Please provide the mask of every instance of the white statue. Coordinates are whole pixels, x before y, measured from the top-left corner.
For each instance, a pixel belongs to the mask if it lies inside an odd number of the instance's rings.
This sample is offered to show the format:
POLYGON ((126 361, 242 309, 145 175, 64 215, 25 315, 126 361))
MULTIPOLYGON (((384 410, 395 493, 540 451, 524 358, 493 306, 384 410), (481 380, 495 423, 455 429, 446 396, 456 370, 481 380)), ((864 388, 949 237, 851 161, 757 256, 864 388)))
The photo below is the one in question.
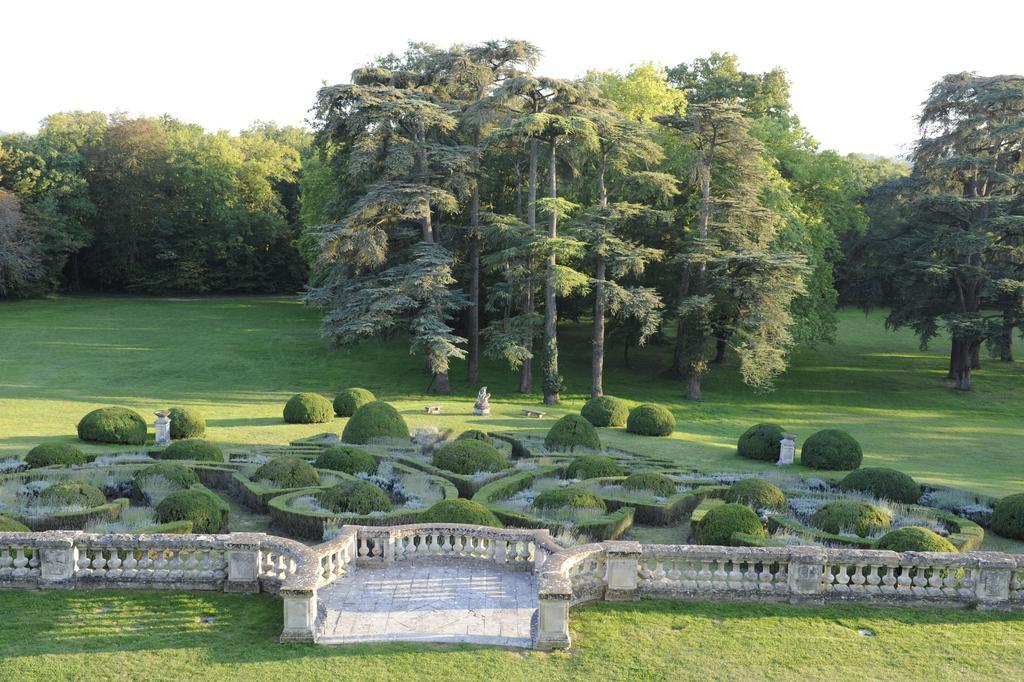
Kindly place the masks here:
POLYGON ((476 402, 472 413, 476 416, 490 416, 491 413, 489 405, 489 401, 490 395, 487 391, 487 387, 485 386, 479 390, 476 402))

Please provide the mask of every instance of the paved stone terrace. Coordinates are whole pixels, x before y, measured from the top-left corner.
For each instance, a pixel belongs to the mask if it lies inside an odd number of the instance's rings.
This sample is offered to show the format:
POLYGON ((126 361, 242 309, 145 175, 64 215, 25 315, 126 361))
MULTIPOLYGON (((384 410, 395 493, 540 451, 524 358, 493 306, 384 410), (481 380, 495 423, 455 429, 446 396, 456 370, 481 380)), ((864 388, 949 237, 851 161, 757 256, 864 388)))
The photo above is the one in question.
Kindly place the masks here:
POLYGON ((538 604, 536 579, 533 574, 507 571, 495 566, 472 564, 396 565, 382 569, 361 569, 319 591, 319 600, 327 610, 322 632, 317 641, 324 644, 394 641, 465 643, 528 648, 532 646, 531 626, 538 604))

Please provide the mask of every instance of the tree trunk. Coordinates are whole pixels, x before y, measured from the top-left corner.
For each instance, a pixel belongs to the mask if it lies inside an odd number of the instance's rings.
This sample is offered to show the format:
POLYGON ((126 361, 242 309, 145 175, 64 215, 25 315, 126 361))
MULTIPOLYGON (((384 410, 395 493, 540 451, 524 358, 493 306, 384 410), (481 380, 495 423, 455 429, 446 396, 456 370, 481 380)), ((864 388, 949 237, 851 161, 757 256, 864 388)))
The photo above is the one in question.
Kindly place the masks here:
MULTIPOLYGON (((668 375, 677 378, 685 377, 685 357, 686 325, 685 316, 681 315, 677 321, 677 329, 673 354, 672 365, 668 375)), ((679 295, 679 303, 681 304, 688 294, 690 277, 689 266, 683 265, 680 278, 679 295)))
MULTIPOLYGON (((477 171, 471 196, 470 207, 469 261, 470 273, 470 290, 469 294, 470 304, 468 309, 467 322, 468 350, 467 367, 467 379, 472 385, 479 381, 480 341, 480 216, 479 175, 477 171)), ((474 144, 479 147, 479 132, 474 136, 474 144)), ((477 163, 474 168, 478 171, 477 163)))
POLYGON ((593 346, 592 351, 592 384, 591 393, 592 397, 598 397, 603 395, 603 365, 605 349, 605 308, 604 293, 605 263, 602 255, 598 254, 596 258, 595 274, 593 346))
MULTIPOLYGON (((537 139, 531 139, 529 146, 528 185, 527 210, 527 223, 533 229, 536 225, 537 169, 538 157, 538 143, 537 139)), ((528 393, 532 391, 533 384, 532 369, 532 358, 526 358, 520 368, 519 393, 528 393)), ((535 309, 533 281, 531 275, 528 281, 527 290, 524 302, 524 314, 531 317, 535 309)), ((533 337, 531 329, 525 345, 529 351, 533 351, 533 337)), ((532 273, 532 262, 528 262, 527 267, 528 272, 532 273)))
POLYGON ((970 366, 972 370, 981 370, 980 353, 980 343, 978 344, 972 344, 972 347, 970 359, 970 366))
POLYGON ((953 366, 953 371, 954 389, 962 391, 970 391, 972 387, 972 364, 971 360, 975 350, 981 345, 975 342, 971 342, 961 339, 954 339, 953 366))
POLYGON ((692 372, 688 380, 686 394, 687 399, 701 401, 702 400, 701 381, 701 375, 695 372, 692 372))
POLYGON ((727 346, 725 338, 720 337, 716 337, 716 348, 715 355, 712 361, 715 364, 721 364, 724 360, 727 346))
MULTIPOLYGON (((544 364, 543 389, 545 404, 559 404, 560 379, 558 367, 557 316, 557 307, 555 281, 556 277, 556 257, 553 247, 549 247, 546 266, 545 285, 544 364)), ((552 138, 549 143, 549 197, 553 199, 557 198, 556 138, 552 138)), ((554 240, 557 236, 557 208, 552 205, 549 220, 548 237, 554 240)))
POLYGON ((1003 313, 1003 324, 999 348, 999 357, 1001 362, 1013 362, 1013 336, 1014 326, 1012 317, 1006 312, 1003 313))
POLYGON ((448 372, 434 374, 434 384, 436 392, 442 394, 449 394, 451 391, 448 372))

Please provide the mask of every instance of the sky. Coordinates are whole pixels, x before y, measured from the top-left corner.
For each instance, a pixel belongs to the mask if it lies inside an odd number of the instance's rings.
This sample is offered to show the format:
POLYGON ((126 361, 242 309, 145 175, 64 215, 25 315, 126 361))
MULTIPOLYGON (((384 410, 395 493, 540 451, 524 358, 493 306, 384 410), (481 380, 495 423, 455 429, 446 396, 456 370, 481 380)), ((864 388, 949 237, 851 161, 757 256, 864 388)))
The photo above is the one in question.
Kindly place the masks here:
POLYGON ((565 2, 560 0, 371 2, 181 0, 162 2, 16 0, 0 8, 0 38, 6 63, 0 74, 0 132, 36 131, 40 120, 52 112, 78 109, 146 115, 170 114, 210 129, 241 130, 255 120, 302 125, 320 85, 347 81, 352 70, 376 56, 403 50, 409 40, 445 45, 503 38, 529 39, 544 51, 538 72, 562 78, 581 76, 589 69, 625 70, 647 60, 670 67, 716 51, 736 53, 744 70, 761 72, 779 66, 789 72, 793 110, 824 149, 893 156, 908 152, 916 133, 914 118, 932 83, 949 72, 1024 73, 1024 49, 1018 35, 1024 19, 1024 1, 994 0, 981 5, 943 0, 704 1, 565 2))

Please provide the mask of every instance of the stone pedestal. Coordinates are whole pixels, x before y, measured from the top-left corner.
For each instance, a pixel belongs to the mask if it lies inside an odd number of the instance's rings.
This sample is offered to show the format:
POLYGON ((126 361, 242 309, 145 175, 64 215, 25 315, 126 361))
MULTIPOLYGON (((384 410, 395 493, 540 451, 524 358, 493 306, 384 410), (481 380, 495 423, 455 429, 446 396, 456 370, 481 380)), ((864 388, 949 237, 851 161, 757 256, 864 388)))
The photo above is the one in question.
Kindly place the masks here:
POLYGON ((69 582, 73 579, 78 560, 78 551, 74 544, 75 537, 81 531, 49 531, 41 534, 36 544, 39 552, 40 564, 40 586, 44 587, 48 585, 58 586, 63 583, 69 582))
POLYGON ((637 565, 642 552, 640 543, 634 542, 605 542, 607 567, 605 600, 610 601, 633 601, 639 599, 637 565))
POLYGON ((790 465, 794 463, 795 455, 795 434, 784 434, 780 442, 780 456, 777 465, 790 465))
POLYGON ((235 593, 256 593, 260 591, 259 580, 259 570, 260 534, 245 534, 237 533, 231 535, 231 540, 225 544, 228 565, 227 580, 224 585, 225 591, 235 593))
POLYGON ((158 447, 165 447, 171 444, 170 429, 171 420, 167 411, 159 411, 155 413, 157 418, 154 423, 155 439, 155 445, 158 447))
POLYGON ((824 588, 823 580, 827 561, 827 556, 823 549, 807 547, 794 547, 791 552, 788 570, 788 584, 790 595, 799 601, 801 597, 807 599, 820 598, 824 588))
POLYGON ((975 585, 975 593, 980 607, 989 607, 999 604, 1005 605, 1009 602, 1011 577, 1016 568, 1016 563, 1013 558, 1005 554, 986 552, 974 552, 970 555, 979 561, 979 570, 975 585))
POLYGON ((283 598, 284 625, 280 638, 280 642, 306 642, 311 643, 315 641, 315 635, 317 608, 316 590, 299 589, 295 590, 282 590, 279 595, 283 598))
POLYGON ((568 619, 570 600, 569 595, 540 595, 538 603, 538 627, 535 648, 542 650, 562 649, 570 647, 568 619))

